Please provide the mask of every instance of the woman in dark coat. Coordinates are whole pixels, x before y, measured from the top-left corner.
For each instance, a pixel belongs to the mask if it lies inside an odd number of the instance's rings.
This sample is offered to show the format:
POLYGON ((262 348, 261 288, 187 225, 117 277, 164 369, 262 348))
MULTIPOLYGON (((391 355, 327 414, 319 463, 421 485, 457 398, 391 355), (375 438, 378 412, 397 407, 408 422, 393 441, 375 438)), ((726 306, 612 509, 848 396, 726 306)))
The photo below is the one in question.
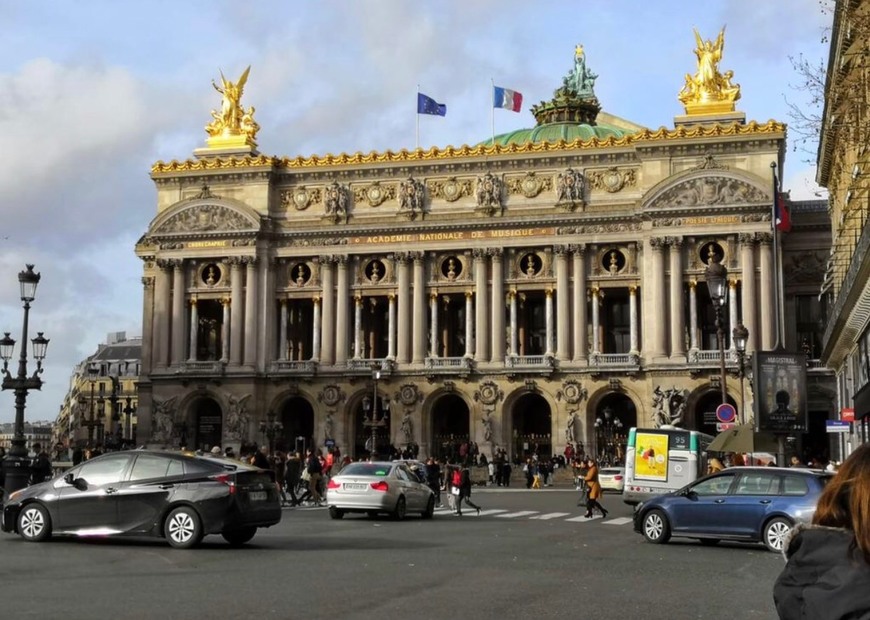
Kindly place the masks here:
POLYGON ((870 444, 863 444, 849 456, 821 494, 810 526, 801 525, 792 530, 783 550, 788 563, 774 584, 773 595, 779 617, 784 620, 811 618, 827 619, 870 618, 870 444))
POLYGON ((606 517, 608 513, 598 501, 602 492, 598 477, 598 469, 597 465, 593 459, 589 458, 587 461, 588 468, 584 479, 586 484, 587 492, 587 501, 586 506, 587 510, 584 516, 590 519, 593 515, 593 509, 597 508, 601 512, 603 517, 606 517))
POLYGON ((462 516, 462 501, 476 510, 479 515, 481 508, 473 503, 470 499, 472 485, 471 480, 470 472, 467 466, 463 466, 459 472, 459 494, 456 498, 456 511, 454 514, 458 516, 462 516))

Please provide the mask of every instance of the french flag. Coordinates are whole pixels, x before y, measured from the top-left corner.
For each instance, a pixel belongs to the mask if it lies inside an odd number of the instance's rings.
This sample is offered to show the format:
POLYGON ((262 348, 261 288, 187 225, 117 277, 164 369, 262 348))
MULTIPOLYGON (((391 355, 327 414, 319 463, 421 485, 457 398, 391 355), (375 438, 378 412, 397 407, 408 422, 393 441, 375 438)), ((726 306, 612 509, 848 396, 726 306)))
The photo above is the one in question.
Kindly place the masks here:
POLYGON ((520 112, 523 98, 522 94, 516 91, 496 86, 494 86, 493 97, 493 107, 505 109, 515 112, 520 112))
MULTIPOLYGON (((774 209, 774 221, 776 229, 783 232, 789 232, 792 226, 790 213, 784 199, 783 193, 775 188, 774 209)), ((775 187, 778 188, 778 180, 774 174, 775 187)))

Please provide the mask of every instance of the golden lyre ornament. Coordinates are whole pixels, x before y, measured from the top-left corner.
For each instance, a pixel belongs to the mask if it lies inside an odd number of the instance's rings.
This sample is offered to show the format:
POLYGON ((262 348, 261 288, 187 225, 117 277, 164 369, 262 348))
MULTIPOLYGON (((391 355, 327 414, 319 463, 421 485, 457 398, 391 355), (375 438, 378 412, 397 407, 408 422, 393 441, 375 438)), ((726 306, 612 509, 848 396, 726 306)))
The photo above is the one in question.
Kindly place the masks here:
POLYGON ((254 146, 256 135, 260 127, 253 118, 255 110, 253 106, 246 109, 241 105, 241 98, 250 70, 250 65, 235 83, 226 79, 221 71, 221 85, 212 81, 213 88, 223 96, 220 110, 212 110, 211 114, 214 119, 204 128, 209 136, 207 142, 210 148, 230 148, 238 146, 254 146))
POLYGON ((723 54, 725 28, 723 27, 715 42, 711 40, 704 41, 696 29, 694 31, 697 46, 695 50, 698 64, 695 75, 686 74, 684 87, 677 97, 684 104, 687 114, 711 114, 734 111, 736 100, 740 98, 740 86, 731 82, 733 75, 732 71, 719 72, 719 63, 723 54))

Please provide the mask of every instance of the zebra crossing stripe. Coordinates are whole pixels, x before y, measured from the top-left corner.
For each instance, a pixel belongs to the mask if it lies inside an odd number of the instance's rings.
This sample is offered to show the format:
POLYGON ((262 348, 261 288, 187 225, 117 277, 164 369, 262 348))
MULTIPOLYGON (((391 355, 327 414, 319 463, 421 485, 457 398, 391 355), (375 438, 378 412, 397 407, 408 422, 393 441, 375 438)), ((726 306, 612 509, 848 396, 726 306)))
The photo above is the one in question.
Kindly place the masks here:
POLYGON ((633 521, 633 518, 629 517, 623 517, 617 518, 610 519, 604 522, 604 524, 611 525, 624 525, 633 521))
POLYGON ((532 515, 538 514, 538 511, 520 511, 518 512, 503 514, 496 515, 496 517, 501 518, 515 518, 524 517, 532 515))
POLYGON ((530 517, 530 519, 543 520, 548 520, 568 516, 572 513, 562 512, 556 512, 554 513, 549 513, 530 517))
POLYGON ((483 510, 477 515, 474 511, 470 511, 467 513, 475 516, 482 516, 499 515, 508 511, 505 509, 489 509, 487 510, 483 510))
POLYGON ((590 518, 587 518, 583 516, 575 517, 576 518, 565 519, 566 522, 590 522, 595 520, 599 520, 603 518, 601 515, 595 515, 590 518))

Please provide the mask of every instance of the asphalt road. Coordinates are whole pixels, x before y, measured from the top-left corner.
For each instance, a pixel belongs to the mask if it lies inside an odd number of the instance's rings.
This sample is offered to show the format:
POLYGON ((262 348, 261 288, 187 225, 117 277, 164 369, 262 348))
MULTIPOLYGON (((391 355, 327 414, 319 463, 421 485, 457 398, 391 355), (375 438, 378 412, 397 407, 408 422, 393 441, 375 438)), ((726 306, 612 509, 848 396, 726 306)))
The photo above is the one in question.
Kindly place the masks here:
POLYGON ((351 515, 332 521, 324 508, 287 509, 279 526, 260 531, 246 548, 230 549, 220 537, 207 537, 199 549, 176 551, 160 540, 59 540, 31 545, 10 534, 0 536, 0 609, 3 618, 62 618, 66 620, 112 618, 233 618, 394 618, 556 618, 587 617, 599 620, 630 618, 641 620, 696 618, 776 618, 771 591, 784 560, 759 545, 727 544, 706 548, 695 542, 674 540, 668 545, 650 545, 631 529, 631 509, 616 495, 606 495, 602 503, 611 511, 607 519, 584 520, 574 491, 550 489, 532 491, 487 489, 475 493, 472 499, 485 509, 479 517, 467 508, 461 518, 439 510, 431 522, 412 516, 402 522, 351 515))

